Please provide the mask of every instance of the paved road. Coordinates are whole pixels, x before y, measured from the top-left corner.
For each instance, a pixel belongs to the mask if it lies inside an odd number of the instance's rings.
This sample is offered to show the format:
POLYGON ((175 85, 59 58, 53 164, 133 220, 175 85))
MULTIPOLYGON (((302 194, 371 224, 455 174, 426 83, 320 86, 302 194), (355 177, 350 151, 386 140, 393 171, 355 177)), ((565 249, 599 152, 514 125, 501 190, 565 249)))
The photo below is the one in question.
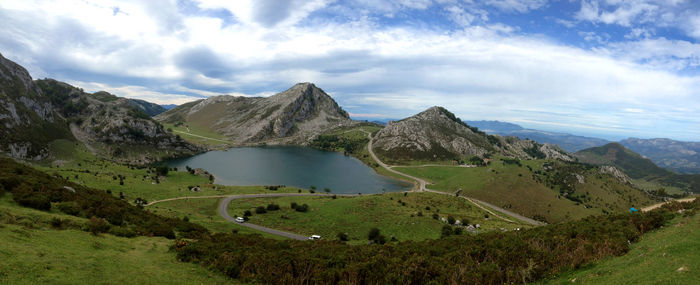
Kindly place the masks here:
MULTIPOLYGON (((487 209, 479 204, 482 204, 505 215, 518 219, 526 223, 538 226, 540 225, 544 225, 544 223, 535 220, 504 209, 483 201, 478 200, 474 198, 464 196, 460 196, 480 208, 488 212, 492 215, 505 221, 512 222, 512 220, 503 217, 487 209)), ((387 165, 380 160, 373 151, 373 138, 369 132, 362 130, 367 134, 369 139, 368 150, 373 159, 381 166, 388 171, 417 181, 419 185, 418 191, 423 191, 441 194, 454 196, 454 193, 443 192, 426 188, 427 182, 423 179, 400 172, 393 169, 394 166, 387 165)))
POLYGON ((660 203, 645 207, 641 209, 644 212, 650 211, 654 209, 658 208, 667 203, 674 202, 687 202, 692 201, 696 199, 696 197, 692 197, 690 198, 678 199, 660 203))

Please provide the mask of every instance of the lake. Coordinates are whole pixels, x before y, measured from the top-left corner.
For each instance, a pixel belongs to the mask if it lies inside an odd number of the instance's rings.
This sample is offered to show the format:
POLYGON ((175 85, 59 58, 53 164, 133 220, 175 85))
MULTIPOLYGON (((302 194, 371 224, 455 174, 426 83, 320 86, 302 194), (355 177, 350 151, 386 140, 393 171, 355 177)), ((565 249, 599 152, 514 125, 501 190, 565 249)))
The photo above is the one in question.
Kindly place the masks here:
POLYGON ((317 186, 317 192, 323 192, 323 188, 330 188, 332 193, 354 194, 359 193, 366 194, 410 190, 412 184, 378 175, 374 170, 355 158, 334 152, 324 151, 306 147, 286 146, 271 146, 267 147, 242 147, 232 148, 225 151, 211 151, 191 157, 167 161, 169 167, 177 167, 179 171, 184 171, 186 167, 206 169, 216 177, 215 183, 223 185, 281 185, 292 186, 307 189, 313 186, 317 186))

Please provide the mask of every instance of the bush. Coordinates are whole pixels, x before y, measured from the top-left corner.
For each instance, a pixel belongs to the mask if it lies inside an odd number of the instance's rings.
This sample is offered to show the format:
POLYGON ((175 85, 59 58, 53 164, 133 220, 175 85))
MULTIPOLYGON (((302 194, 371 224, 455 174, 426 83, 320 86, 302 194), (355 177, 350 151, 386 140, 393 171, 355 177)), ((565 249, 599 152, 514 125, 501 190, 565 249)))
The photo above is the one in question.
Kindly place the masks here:
POLYGON ((442 229, 441 230, 441 237, 444 237, 449 236, 453 234, 453 230, 451 226, 449 225, 443 225, 442 229))
POLYGON ((137 233, 132 229, 128 227, 122 227, 112 227, 109 232, 114 235, 116 236, 123 237, 131 238, 137 236, 137 233))
POLYGON ((347 233, 341 232, 340 231, 337 235, 338 239, 341 241, 347 241, 349 240, 348 237, 347 233))
POLYGON ((303 205, 297 205, 295 209, 296 211, 301 212, 307 212, 309 208, 310 207, 306 204, 301 204, 303 205))
POLYGON ((257 206, 255 210, 256 214, 262 214, 267 213, 266 208, 262 206, 257 206))
POLYGON ((433 213, 432 216, 433 219, 438 220, 439 219, 439 215, 437 213, 433 213))
POLYGON ((245 210, 243 215, 245 219, 245 217, 253 216, 252 215, 252 214, 250 210, 245 210))
POLYGON ((292 209, 296 209, 298 205, 296 202, 291 202, 290 207, 292 209))
POLYGON ((54 228, 62 228, 64 221, 62 219, 55 217, 53 217, 50 221, 51 226, 54 228))
POLYGON ((108 231, 109 231, 110 227, 108 223, 103 219, 94 216, 90 218, 90 219, 87 223, 88 232, 89 231, 93 234, 97 235, 99 233, 104 233, 108 231))
POLYGON ((156 167, 156 174, 160 176, 167 176, 168 173, 170 169, 168 166, 163 164, 156 167))
POLYGON ((368 234, 368 240, 375 240, 380 234, 380 230, 377 228, 371 228, 368 234))
POLYGON ((272 204, 268 204, 266 209, 270 211, 275 211, 280 209, 279 205, 275 204, 270 203, 272 204))
POLYGON ((448 224, 452 225, 456 223, 456 219, 452 216, 448 216, 447 219, 448 224))

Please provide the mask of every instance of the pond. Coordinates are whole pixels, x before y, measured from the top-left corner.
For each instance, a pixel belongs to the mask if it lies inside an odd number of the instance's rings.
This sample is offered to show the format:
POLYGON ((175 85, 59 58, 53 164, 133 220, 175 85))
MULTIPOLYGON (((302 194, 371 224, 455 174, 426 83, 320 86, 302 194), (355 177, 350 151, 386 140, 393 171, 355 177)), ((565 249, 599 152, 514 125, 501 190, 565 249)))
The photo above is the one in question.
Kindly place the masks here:
POLYGON ((233 148, 223 151, 211 151, 187 158, 171 160, 167 162, 170 167, 176 167, 183 172, 187 166, 194 168, 204 168, 216 177, 215 183, 223 185, 281 185, 292 186, 307 189, 313 186, 317 187, 317 192, 323 192, 323 188, 329 188, 332 193, 354 194, 358 193, 367 194, 410 190, 412 184, 378 175, 374 170, 355 158, 334 152, 324 151, 306 147, 286 146, 272 146, 270 147, 241 147, 233 148))

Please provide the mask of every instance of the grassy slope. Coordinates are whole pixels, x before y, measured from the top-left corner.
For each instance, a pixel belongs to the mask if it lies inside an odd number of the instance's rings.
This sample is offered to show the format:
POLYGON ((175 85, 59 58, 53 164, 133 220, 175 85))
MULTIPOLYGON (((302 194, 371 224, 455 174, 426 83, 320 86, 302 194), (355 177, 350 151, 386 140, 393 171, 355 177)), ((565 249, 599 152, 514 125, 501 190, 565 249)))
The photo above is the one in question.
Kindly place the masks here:
POLYGON ((451 215, 457 219, 467 220, 472 224, 480 224, 483 230, 492 230, 501 228, 512 229, 525 226, 518 223, 509 223, 495 218, 485 219, 484 212, 463 199, 431 193, 410 193, 405 196, 401 193, 388 193, 380 195, 370 195, 354 197, 339 197, 335 199, 328 197, 288 197, 257 199, 245 199, 233 200, 228 210, 232 216, 241 216, 245 210, 251 210, 250 222, 261 225, 306 235, 318 234, 327 239, 336 239, 337 232, 346 232, 353 243, 361 244, 366 242, 366 235, 372 227, 378 227, 388 239, 393 235, 399 240, 419 240, 439 238, 443 223, 432 218, 433 213, 438 213, 441 218, 451 215), (282 208, 278 211, 269 211, 265 214, 255 214, 255 207, 267 205, 274 202, 282 208), (290 208, 291 201, 300 204, 307 204, 311 207, 307 213, 300 213, 290 208), (406 202, 405 207, 399 201, 406 202), (418 216, 418 212, 422 212, 422 216, 418 216), (280 218, 285 215, 287 219, 280 218))
POLYGON ((540 160, 527 161, 522 160, 523 168, 515 165, 505 165, 498 160, 488 167, 470 168, 444 167, 399 167, 395 169, 411 175, 425 178, 435 185, 428 185, 431 189, 455 192, 461 188, 464 195, 477 198, 531 217, 538 215, 546 217, 549 222, 557 222, 602 213, 602 208, 611 211, 623 211, 633 205, 639 206, 653 202, 638 191, 630 187, 619 184, 605 176, 591 175, 586 176, 586 184, 578 185, 577 193, 586 194, 594 198, 588 202, 578 205, 574 202, 560 196, 558 192, 549 188, 533 179, 532 173, 525 167, 529 165, 534 170, 541 169, 544 161, 540 160), (586 209, 585 205, 594 207, 586 209))
POLYGON ((55 213, 48 213, 18 206, 7 196, 0 198, 0 254, 0 283, 25 284, 49 283, 56 284, 191 284, 215 284, 232 282, 222 276, 197 265, 178 262, 175 257, 175 253, 169 250, 174 241, 163 238, 143 237, 123 238, 105 234, 95 236, 79 229, 86 223, 86 219, 55 213), (49 227, 49 221, 53 218, 61 218, 68 229, 59 230, 49 227))
POLYGON ((172 133, 178 135, 186 141, 196 144, 202 145, 207 147, 220 148, 224 148, 232 145, 221 141, 229 141, 229 139, 224 136, 217 133, 206 128, 200 127, 196 124, 192 123, 186 124, 188 125, 175 126, 175 124, 169 123, 163 123, 164 128, 167 130, 173 130, 172 133), (210 138, 212 139, 205 139, 210 138))
POLYGON ((678 218, 677 223, 643 236, 638 243, 633 244, 630 251, 626 255, 597 262, 580 270, 564 274, 555 279, 543 282, 549 284, 570 284, 574 279, 576 283, 593 284, 696 284, 700 278, 700 232, 700 215, 697 214, 691 217, 678 218), (677 271, 683 266, 687 270, 677 271))

